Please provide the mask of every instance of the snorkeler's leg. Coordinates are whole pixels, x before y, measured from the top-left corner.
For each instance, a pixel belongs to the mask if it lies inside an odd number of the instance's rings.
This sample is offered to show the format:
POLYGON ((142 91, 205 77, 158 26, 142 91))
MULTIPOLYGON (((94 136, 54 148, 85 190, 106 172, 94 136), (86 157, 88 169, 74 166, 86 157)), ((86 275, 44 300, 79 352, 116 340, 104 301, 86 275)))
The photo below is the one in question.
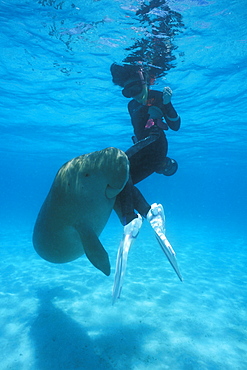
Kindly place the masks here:
POLYGON ((128 150, 127 148, 126 152, 125 152, 129 159, 134 155, 158 140, 160 136, 160 131, 158 130, 151 130, 153 131, 150 135, 143 139, 135 142, 134 146, 133 144, 128 150))
POLYGON ((138 212, 140 214, 144 217, 146 218, 149 211, 151 207, 149 203, 146 200, 140 191, 137 187, 133 186, 133 201, 134 207, 138 212))
POLYGON ((149 211, 147 215, 147 219, 155 232, 155 235, 160 245, 168 260, 172 266, 180 280, 182 281, 183 280, 177 264, 175 251, 173 249, 165 235, 165 217, 163 207, 161 204, 157 204, 155 203, 151 205, 151 209, 149 211))
POLYGON ((133 190, 134 187, 132 181, 131 177, 130 177, 122 191, 118 194, 117 199, 116 205, 119 209, 118 215, 120 212, 121 214, 121 222, 124 226, 125 225, 132 221, 133 219, 137 217, 136 213, 134 211, 133 190))
POLYGON ((143 180, 147 178, 153 173, 155 172, 156 167, 153 166, 150 160, 150 156, 148 151, 147 149, 135 154, 134 156, 129 159, 130 167, 130 174, 132 179, 133 185, 135 185, 143 180))

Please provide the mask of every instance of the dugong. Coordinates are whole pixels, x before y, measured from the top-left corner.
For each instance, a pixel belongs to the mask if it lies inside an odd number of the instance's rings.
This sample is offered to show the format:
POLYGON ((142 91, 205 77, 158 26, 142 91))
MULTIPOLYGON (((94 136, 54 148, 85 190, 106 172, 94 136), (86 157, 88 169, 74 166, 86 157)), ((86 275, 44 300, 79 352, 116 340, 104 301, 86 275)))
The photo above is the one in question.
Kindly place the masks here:
POLYGON ((117 194, 119 194, 125 185, 129 177, 129 162, 125 153, 117 148, 111 147, 105 149, 76 157, 66 163, 61 167, 56 175, 50 190, 40 210, 34 227, 33 236, 33 244, 36 251, 41 257, 48 261, 55 263, 65 263, 77 259, 85 253, 87 257, 93 265, 107 275, 110 275, 110 264, 108 255, 98 238, 105 226, 108 220, 114 205, 117 194))

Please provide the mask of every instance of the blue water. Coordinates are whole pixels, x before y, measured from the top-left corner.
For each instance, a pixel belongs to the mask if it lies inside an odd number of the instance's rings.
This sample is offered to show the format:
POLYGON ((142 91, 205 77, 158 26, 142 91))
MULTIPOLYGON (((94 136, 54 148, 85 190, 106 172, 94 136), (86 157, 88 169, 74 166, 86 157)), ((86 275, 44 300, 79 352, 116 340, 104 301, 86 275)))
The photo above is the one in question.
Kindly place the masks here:
POLYGON ((132 129, 126 107, 127 101, 112 83, 109 69, 112 62, 121 62, 130 53, 126 49, 142 38, 151 26, 141 22, 135 13, 144 1, 132 0, 79 0, 75 1, 49 0, 0 0, 1 33, 0 38, 1 111, 0 122, 1 182, 0 203, 1 231, 0 267, 1 271, 0 308, 0 370, 122 369, 179 370, 243 370, 247 368, 246 264, 247 260, 247 150, 246 102, 247 98, 247 1, 168 0, 168 6, 182 16, 183 26, 173 39, 174 67, 156 81, 156 90, 169 85, 173 91, 173 102, 182 119, 182 128, 177 132, 168 131, 169 154, 179 162, 179 171, 170 178, 155 174, 138 185, 150 203, 161 202, 165 208, 168 238, 176 251, 184 282, 178 280, 161 251, 149 225, 145 223, 130 253, 127 272, 121 298, 114 307, 110 304, 117 248, 122 234, 122 228, 116 216, 112 215, 100 238, 111 259, 112 273, 108 278, 91 266, 85 257, 65 265, 53 265, 41 259, 32 248, 32 230, 37 214, 57 171, 64 162, 78 155, 112 146, 125 150, 131 145, 132 129))

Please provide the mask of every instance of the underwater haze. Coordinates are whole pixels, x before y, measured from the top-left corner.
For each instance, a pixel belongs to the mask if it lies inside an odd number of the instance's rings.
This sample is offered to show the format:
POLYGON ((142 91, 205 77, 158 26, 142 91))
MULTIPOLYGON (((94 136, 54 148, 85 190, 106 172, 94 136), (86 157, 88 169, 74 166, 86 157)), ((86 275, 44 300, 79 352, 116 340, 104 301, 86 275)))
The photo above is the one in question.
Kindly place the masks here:
POLYGON ((247 109, 247 5, 246 0, 178 0, 0 0, 0 69, 1 81, 0 150, 1 154, 0 229, 0 266, 1 276, 0 303, 0 370, 71 370, 75 369, 98 370, 247 370, 247 296, 246 292, 247 236, 247 109), (167 237, 174 248, 184 281, 180 282, 161 250, 150 226, 145 222, 129 254, 127 271, 120 299, 112 306, 112 291, 117 251, 122 236, 123 228, 116 215, 112 214, 100 238, 109 255, 112 269, 109 278, 91 265, 85 256, 66 264, 52 264, 37 256, 32 244, 32 232, 37 215, 58 170, 64 163, 74 157, 111 146, 126 150, 131 146, 132 127, 127 109, 128 100, 122 96, 120 88, 112 83, 110 67, 113 62, 120 63, 130 57, 139 58, 143 44, 148 45, 143 60, 152 54, 151 43, 154 28, 169 14, 173 15, 167 27, 167 36, 157 34, 168 45, 166 71, 158 77, 153 88, 162 91, 164 86, 170 86, 173 91, 172 101, 182 120, 181 129, 176 132, 170 130, 166 133, 169 144, 168 155, 177 160, 180 169, 171 177, 154 174, 137 185, 150 203, 162 203, 165 209, 167 237))

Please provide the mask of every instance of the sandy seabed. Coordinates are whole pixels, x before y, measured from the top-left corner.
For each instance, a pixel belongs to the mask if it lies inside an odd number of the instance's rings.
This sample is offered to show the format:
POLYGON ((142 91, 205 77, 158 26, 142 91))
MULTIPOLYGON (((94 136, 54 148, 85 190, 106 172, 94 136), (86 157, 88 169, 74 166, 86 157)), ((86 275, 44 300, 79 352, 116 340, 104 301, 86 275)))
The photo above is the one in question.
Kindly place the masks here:
POLYGON ((33 250, 30 232, 24 229, 16 231, 5 230, 1 236, 0 267, 1 274, 0 355, 1 370, 71 370, 75 369, 100 370, 141 370, 145 369, 156 370, 168 369, 175 370, 245 370, 247 366, 247 356, 246 269, 244 263, 246 259, 246 240, 237 234, 234 238, 234 249, 232 236, 222 233, 208 233, 208 229, 184 229, 178 234, 168 236, 177 253, 178 262, 184 278, 184 283, 180 282, 163 254, 148 225, 144 225, 138 238, 130 251, 127 272, 121 298, 113 307, 111 303, 111 295, 114 276, 116 252, 121 236, 121 228, 110 222, 100 239, 108 251, 112 265, 112 273, 110 277, 105 276, 91 265, 84 256, 73 262, 62 265, 51 264, 41 259, 33 250))

